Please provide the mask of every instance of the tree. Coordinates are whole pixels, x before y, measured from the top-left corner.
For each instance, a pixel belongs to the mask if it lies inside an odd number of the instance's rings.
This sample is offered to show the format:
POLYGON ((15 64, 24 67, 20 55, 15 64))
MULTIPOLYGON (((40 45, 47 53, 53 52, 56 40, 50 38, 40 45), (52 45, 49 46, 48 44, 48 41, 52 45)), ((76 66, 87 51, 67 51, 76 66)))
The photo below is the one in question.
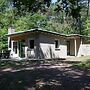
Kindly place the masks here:
POLYGON ((40 11, 44 10, 42 11, 46 10, 43 8, 45 8, 45 4, 48 8, 50 6, 51 0, 12 0, 13 4, 14 7, 17 8, 18 14, 25 14, 25 12, 30 12, 35 13, 33 12, 38 12, 38 10, 42 10, 40 11))
POLYGON ((88 4, 87 11, 87 17, 89 14, 89 9, 90 5, 89 7, 90 1, 90 0, 88 0, 88 4))
POLYGON ((88 17, 86 21, 86 30, 88 31, 88 35, 90 35, 90 17, 88 17))
POLYGON ((80 34, 85 34, 84 31, 84 26, 85 18, 82 16, 84 16, 82 12, 83 8, 85 8, 84 3, 83 5, 82 0, 58 0, 58 8, 57 6, 56 11, 60 12, 64 14, 62 17, 63 21, 64 20, 63 24, 66 23, 70 25, 71 26, 71 30, 73 30, 72 34, 73 33, 80 34), (69 19, 69 24, 68 22, 69 19))
POLYGON ((38 12, 34 14, 30 13, 28 13, 24 16, 22 16, 18 19, 16 20, 14 24, 16 31, 21 31, 28 30, 32 28, 39 28, 37 27, 44 28, 45 27, 47 23, 47 19, 46 15, 41 15, 40 12, 38 12))
MULTIPOLYGON (((9 26, 14 26, 17 32, 18 31, 27 30, 29 29, 38 27, 53 31, 56 31, 62 33, 68 34, 73 33, 84 34, 86 33, 84 25, 86 26, 88 25, 85 25, 86 15, 84 15, 83 10, 86 12, 85 9, 88 7, 84 7, 83 9, 84 4, 80 2, 83 0, 58 0, 58 2, 54 5, 55 4, 51 4, 51 0, 0 0, 0 31, 1 29, 0 37, 6 42, 2 42, 1 40, 0 45, 4 47, 0 47, 2 48, 5 47, 7 44, 7 39, 6 41, 4 37, 6 33, 7 35, 7 30, 9 26)), ((88 11, 89 13, 89 8, 88 11)), ((89 1, 88 2, 89 4, 89 1)))

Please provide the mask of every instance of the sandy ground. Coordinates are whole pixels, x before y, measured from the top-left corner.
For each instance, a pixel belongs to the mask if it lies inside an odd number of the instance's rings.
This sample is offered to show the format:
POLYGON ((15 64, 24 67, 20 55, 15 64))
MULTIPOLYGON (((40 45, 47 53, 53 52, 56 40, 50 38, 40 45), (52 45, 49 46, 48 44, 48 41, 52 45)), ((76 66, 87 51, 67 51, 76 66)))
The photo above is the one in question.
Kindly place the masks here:
POLYGON ((71 56, 67 56, 66 61, 82 61, 80 62, 86 61, 90 61, 90 56, 85 56, 79 57, 71 56))

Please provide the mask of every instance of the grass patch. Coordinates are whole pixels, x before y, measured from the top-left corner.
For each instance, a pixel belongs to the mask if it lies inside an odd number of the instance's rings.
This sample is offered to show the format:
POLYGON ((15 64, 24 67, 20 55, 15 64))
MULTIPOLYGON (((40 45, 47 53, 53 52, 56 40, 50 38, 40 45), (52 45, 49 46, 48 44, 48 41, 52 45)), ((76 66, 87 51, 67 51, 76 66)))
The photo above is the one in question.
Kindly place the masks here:
POLYGON ((82 62, 77 64, 73 64, 73 65, 75 68, 84 69, 90 69, 90 61, 86 61, 88 62, 82 62))
POLYGON ((27 60, 26 61, 24 60, 19 61, 15 61, 11 60, 13 61, 9 60, 4 60, 2 61, 1 59, 0 64, 0 69, 12 68, 17 69, 25 67, 34 66, 38 65, 42 62, 38 61, 34 61, 36 60, 31 61, 27 60))
POLYGON ((17 66, 15 62, 11 61, 0 61, 0 68, 5 68, 16 67, 17 66))

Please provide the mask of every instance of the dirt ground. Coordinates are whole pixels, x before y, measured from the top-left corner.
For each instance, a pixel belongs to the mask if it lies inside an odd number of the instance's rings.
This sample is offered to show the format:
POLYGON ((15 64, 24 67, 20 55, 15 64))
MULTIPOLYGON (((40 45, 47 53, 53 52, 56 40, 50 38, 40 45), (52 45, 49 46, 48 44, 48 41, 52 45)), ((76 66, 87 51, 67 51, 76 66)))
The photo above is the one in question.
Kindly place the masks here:
POLYGON ((72 67, 71 64, 67 63, 59 62, 61 63, 55 64, 41 64, 34 66, 28 66, 30 65, 17 69, 10 68, 2 69, 0 72, 0 90, 90 90, 90 72, 89 68, 88 70, 83 69, 83 70, 72 67))
POLYGON ((80 62, 88 61, 89 60, 90 62, 90 56, 86 56, 78 57, 72 56, 68 56, 66 59, 66 61, 82 61, 80 62))

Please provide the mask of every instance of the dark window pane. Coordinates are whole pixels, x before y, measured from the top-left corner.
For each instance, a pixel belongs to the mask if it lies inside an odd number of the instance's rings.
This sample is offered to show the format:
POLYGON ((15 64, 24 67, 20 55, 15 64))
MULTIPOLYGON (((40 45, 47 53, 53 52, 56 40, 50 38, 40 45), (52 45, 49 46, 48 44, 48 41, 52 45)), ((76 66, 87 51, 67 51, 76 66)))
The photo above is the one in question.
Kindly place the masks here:
POLYGON ((58 48, 58 40, 55 40, 55 48, 58 48))
POLYGON ((16 54, 17 52, 17 42, 13 42, 13 50, 16 54))
POLYGON ((30 40, 30 48, 33 49, 34 49, 34 40, 30 40))
POLYGON ((21 57, 25 57, 25 40, 22 40, 17 43, 19 43, 18 47, 19 45, 19 56, 21 57))
POLYGON ((11 48, 11 38, 9 41, 9 48, 11 48))

